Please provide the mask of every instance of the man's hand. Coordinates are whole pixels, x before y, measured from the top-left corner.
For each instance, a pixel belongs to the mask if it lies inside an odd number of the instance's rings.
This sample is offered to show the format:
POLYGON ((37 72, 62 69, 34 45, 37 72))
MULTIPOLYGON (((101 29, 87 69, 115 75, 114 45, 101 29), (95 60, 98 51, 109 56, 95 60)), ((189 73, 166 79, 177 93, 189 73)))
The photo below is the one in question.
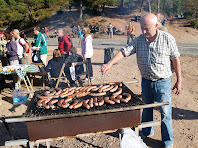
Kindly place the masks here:
POLYGON ((63 54, 66 54, 65 50, 64 52, 63 50, 63 54))
POLYGON ((175 94, 178 95, 180 94, 181 90, 181 81, 177 81, 172 89, 173 90, 175 90, 176 88, 176 90, 175 94))
POLYGON ((109 63, 105 64, 103 64, 101 68, 102 74, 106 74, 111 68, 113 66, 109 63))
POLYGON ((26 60, 27 55, 25 54, 27 53, 23 54, 23 56, 26 60))
POLYGON ((39 48, 36 48, 36 51, 39 51, 39 48))
POLYGON ((7 49, 4 49, 4 53, 8 52, 7 51, 7 49))
POLYGON ((83 57, 83 61, 86 61, 86 59, 87 58, 83 57))
POLYGON ((181 85, 182 81, 181 72, 181 67, 179 58, 174 58, 176 59, 172 59, 173 66, 176 74, 177 80, 177 81, 174 86, 172 90, 176 89, 176 93, 175 94, 179 95, 181 91, 181 85))

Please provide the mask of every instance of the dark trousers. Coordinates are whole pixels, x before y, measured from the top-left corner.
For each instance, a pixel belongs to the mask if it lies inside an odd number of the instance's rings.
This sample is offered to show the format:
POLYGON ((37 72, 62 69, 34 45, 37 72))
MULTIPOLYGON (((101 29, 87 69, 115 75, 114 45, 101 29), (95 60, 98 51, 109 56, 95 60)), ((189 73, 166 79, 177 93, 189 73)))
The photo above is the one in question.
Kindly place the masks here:
POLYGON ((130 42, 130 38, 131 40, 131 42, 134 38, 134 35, 132 34, 128 34, 127 37, 127 44, 131 43, 130 42))
POLYGON ((61 56, 64 61, 66 60, 69 55, 70 54, 62 54, 61 56))
MULTIPOLYGON (((91 58, 86 58, 87 62, 88 60, 88 66, 87 64, 88 68, 89 76, 92 77, 93 77, 93 70, 91 60, 91 58)), ((86 78, 88 78, 88 75, 86 75, 86 78)))

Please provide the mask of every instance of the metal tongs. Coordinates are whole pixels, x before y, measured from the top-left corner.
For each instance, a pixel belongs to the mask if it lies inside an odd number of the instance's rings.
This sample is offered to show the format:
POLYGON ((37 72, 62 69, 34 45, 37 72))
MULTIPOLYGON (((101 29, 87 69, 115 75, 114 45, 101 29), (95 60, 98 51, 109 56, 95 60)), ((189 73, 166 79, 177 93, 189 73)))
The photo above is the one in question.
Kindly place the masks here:
POLYGON ((105 78, 105 74, 102 74, 101 81, 101 83, 99 84, 103 85, 104 83, 105 78))

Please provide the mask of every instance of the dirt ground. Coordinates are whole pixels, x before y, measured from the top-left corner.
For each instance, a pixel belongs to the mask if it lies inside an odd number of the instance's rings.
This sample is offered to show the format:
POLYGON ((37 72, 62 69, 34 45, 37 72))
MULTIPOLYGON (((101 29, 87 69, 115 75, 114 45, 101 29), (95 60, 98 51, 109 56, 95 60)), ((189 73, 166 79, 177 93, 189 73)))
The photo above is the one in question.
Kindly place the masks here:
MULTIPOLYGON (((198 127, 197 129, 198 121, 198 107, 197 109, 198 101, 198 71, 197 73, 198 58, 191 57, 187 56, 181 56, 182 73, 183 81, 182 90, 181 94, 178 96, 172 93, 173 119, 174 145, 175 148, 198 148, 198 127)), ((127 82, 131 81, 138 80, 138 83, 132 84, 126 84, 135 94, 141 94, 141 77, 136 62, 136 58, 134 54, 132 56, 124 59, 114 66, 105 78, 105 82, 118 81, 127 82)), ((53 141, 51 144, 52 147, 59 147, 72 148, 76 147, 85 148, 99 147, 104 148, 108 147, 111 148, 119 147, 118 133, 113 133, 111 134, 104 134, 88 136, 84 136, 79 138, 75 138, 53 141)), ((8 89, 1 93, 0 97, 0 115, 11 116, 18 116, 23 115, 27 107, 26 105, 22 105, 14 107, 11 102, 11 91, 8 89)), ((93 83, 96 84, 100 83, 101 79, 101 75, 100 68, 103 63, 104 59, 104 50, 94 50, 94 55, 92 59, 94 74, 94 79, 93 83)), ((160 126, 155 126, 155 134, 153 137, 149 138, 144 141, 149 147, 156 148, 160 148, 164 146, 161 141, 160 126)), ((16 138, 28 138, 27 130, 24 123, 10 125, 12 132, 16 138)), ((3 146, 5 141, 10 139, 8 134, 5 130, 4 126, 0 123, 0 147, 6 147, 3 146)), ((160 120, 160 116, 159 111, 155 108, 154 114, 155 120, 160 120)), ((48 59, 50 59, 52 55, 52 50, 56 47, 49 47, 49 53, 48 59)), ((175 83, 175 75, 172 76, 173 84, 175 83)), ((45 147, 45 143, 42 143, 41 147, 45 147)))

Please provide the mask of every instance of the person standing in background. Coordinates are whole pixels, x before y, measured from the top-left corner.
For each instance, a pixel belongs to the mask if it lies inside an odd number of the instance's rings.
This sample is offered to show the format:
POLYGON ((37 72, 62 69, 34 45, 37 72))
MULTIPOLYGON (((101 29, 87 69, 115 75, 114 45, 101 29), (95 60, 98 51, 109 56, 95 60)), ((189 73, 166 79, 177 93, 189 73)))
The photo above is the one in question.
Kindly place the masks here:
POLYGON ((58 29, 58 49, 60 50, 61 54, 62 57, 65 62, 65 59, 69 56, 69 52, 71 47, 71 41, 70 43, 71 39, 68 35, 64 35, 64 33, 62 29, 58 29))
POLYGON ((4 39, 5 35, 4 37, 4 32, 1 32, 0 35, 0 58, 2 65, 3 66, 7 66, 7 62, 8 64, 6 56, 5 55, 4 51, 6 48, 7 41, 4 39))
POLYGON ((162 24, 163 20, 164 22, 164 15, 163 15, 159 13, 157 13, 156 16, 158 20, 158 29, 162 31, 168 32, 167 28, 163 25, 162 24))
POLYGON ((76 28, 77 30, 76 26, 73 26, 72 30, 73 38, 75 38, 76 28))
MULTIPOLYGON (((90 79, 93 80, 93 70, 92 66, 91 59, 93 55, 93 49, 92 40, 93 40, 91 35, 90 34, 90 30, 87 28, 82 30, 86 33, 85 34, 83 40, 81 42, 81 47, 82 51, 83 59, 88 61, 88 68, 90 79)), ((86 77, 83 81, 83 82, 87 82, 88 80, 88 75, 86 75, 86 77)))
POLYGON ((49 34, 49 29, 46 27, 44 27, 45 36, 48 38, 49 38, 48 32, 49 34))
POLYGON ((109 39, 112 39, 113 37, 113 27, 111 23, 110 22, 107 28, 108 28, 108 33, 109 39))
POLYGON ((20 65, 21 64, 28 64, 28 52, 27 54, 29 46, 25 41, 24 39, 20 37, 19 31, 18 29, 14 29, 12 32, 12 34, 15 39, 15 41, 17 45, 17 51, 20 65))
POLYGON ((12 36, 10 33, 5 33, 5 40, 7 41, 6 48, 4 51, 5 54, 6 52, 8 60, 11 66, 12 65, 19 65, 19 62, 17 52, 17 45, 15 41, 13 41, 12 36))
POLYGON ((129 25, 127 31, 127 44, 129 44, 131 38, 132 41, 134 37, 134 26, 133 26, 131 21, 130 20, 129 25))
POLYGON ((37 36, 35 46, 37 47, 36 50, 39 51, 40 51, 40 53, 41 59, 45 66, 47 65, 47 40, 45 35, 44 35, 40 32, 40 28, 38 27, 34 27, 34 34, 37 36))
POLYGON ((79 25, 78 24, 77 30, 78 38, 79 38, 82 32, 81 33, 81 29, 79 25))

